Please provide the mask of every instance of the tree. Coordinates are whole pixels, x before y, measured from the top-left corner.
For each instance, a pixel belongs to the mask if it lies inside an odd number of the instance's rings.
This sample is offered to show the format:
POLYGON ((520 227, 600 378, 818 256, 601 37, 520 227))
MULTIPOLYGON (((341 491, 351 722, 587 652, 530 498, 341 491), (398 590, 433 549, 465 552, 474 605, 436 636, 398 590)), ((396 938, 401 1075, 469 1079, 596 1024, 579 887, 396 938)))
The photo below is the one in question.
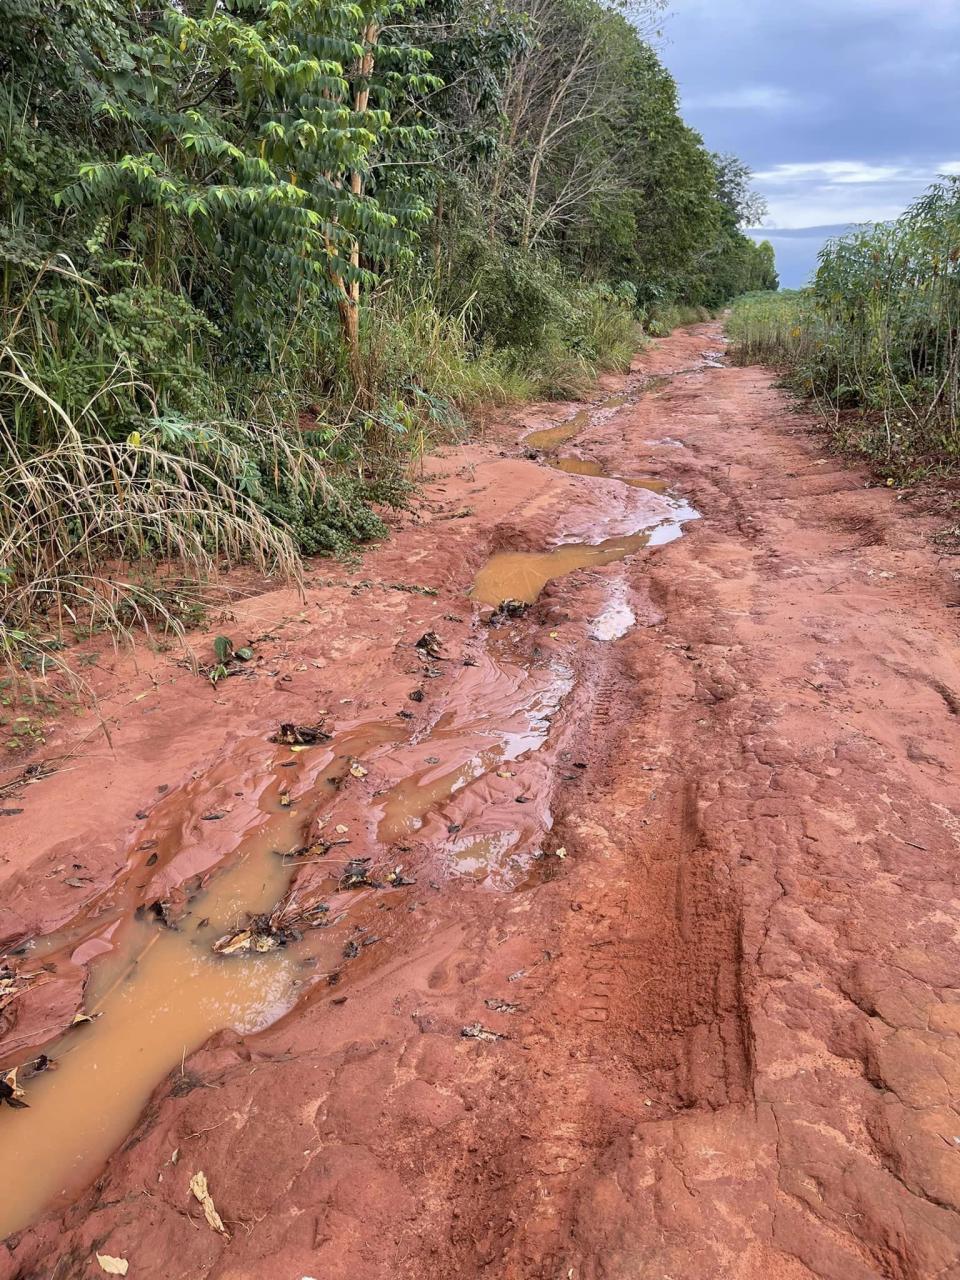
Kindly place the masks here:
POLYGON ((378 264, 402 256, 429 210, 413 185, 403 179, 405 159, 428 139, 422 124, 395 125, 389 108, 400 98, 435 87, 426 50, 381 39, 390 19, 403 12, 403 1, 281 0, 258 8, 218 9, 198 18, 169 6, 138 52, 135 69, 112 77, 112 94, 102 105, 141 147, 114 158, 88 162, 60 199, 65 204, 151 220, 154 252, 169 251, 178 236, 187 233, 215 260, 231 297, 231 324, 270 347, 303 299, 322 296, 336 304, 355 386, 362 383, 358 330, 359 291, 378 264))
POLYGON ((729 154, 711 153, 715 167, 718 199, 733 216, 737 227, 758 225, 767 214, 768 208, 765 198, 751 187, 751 181, 753 176, 751 168, 737 157, 729 154))

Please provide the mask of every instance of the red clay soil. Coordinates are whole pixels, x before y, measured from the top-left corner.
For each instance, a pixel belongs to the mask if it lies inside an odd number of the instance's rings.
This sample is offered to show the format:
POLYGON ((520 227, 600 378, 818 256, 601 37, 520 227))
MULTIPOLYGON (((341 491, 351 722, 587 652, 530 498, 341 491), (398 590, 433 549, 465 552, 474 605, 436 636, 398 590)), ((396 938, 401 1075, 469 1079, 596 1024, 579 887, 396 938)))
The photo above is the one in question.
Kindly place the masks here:
MULTIPOLYGON (((526 615, 491 628, 465 594, 489 553, 627 533, 657 497, 606 478, 563 474, 526 455, 522 434, 574 410, 544 405, 471 445, 435 456, 423 503, 357 568, 318 562, 303 602, 286 589, 243 601, 217 629, 257 640, 252 674, 211 687, 164 654, 115 659, 104 698, 113 747, 93 735, 69 768, 29 786, 2 822, 2 935, 10 946, 104 911, 117 876, 137 902, 166 896, 223 860, 264 816, 259 797, 278 756, 266 739, 280 721, 328 721, 337 733, 388 723, 332 801, 300 796, 306 837, 346 826, 354 853, 402 867, 417 884, 365 900, 361 928, 378 936, 269 1029, 247 1038, 223 1031, 158 1083, 136 1128, 90 1188, 5 1243, 0 1277, 61 1280, 102 1275, 96 1253, 125 1258, 135 1280, 810 1280, 960 1278, 960 742, 955 561, 938 554, 931 524, 826 452, 812 425, 760 369, 718 367, 719 327, 698 325, 654 346, 607 389, 629 393, 616 412, 597 412, 566 448, 618 475, 657 474, 702 513, 674 543, 552 581, 526 615), (597 617, 627 603, 638 621, 621 639, 593 639, 597 617), (188 1183, 202 1169, 228 1234, 211 1229, 188 1183), (436 661, 413 646, 430 629, 444 642, 436 661), (162 851, 146 876, 142 845, 162 851)), ((85 963, 107 937, 62 960, 44 985, 7 1006, 5 1063, 13 1064, 80 1006, 85 963)), ((322 862, 299 872, 304 896, 324 889, 322 862)), ((90 733, 92 722, 65 729, 47 756, 90 733)), ((0 1142, 22 1114, 0 1107, 0 1142)))

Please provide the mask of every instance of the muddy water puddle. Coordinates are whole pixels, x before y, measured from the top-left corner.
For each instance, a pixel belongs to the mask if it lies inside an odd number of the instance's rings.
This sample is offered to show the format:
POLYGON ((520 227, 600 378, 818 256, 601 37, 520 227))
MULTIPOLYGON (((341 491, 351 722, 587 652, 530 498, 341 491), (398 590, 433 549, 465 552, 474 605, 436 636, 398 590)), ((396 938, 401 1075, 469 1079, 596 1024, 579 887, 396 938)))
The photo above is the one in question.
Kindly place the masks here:
POLYGON ((584 475, 612 479, 629 486, 660 494, 666 493, 669 487, 668 481, 652 476, 644 476, 632 477, 609 473, 600 462, 572 456, 557 456, 546 459, 551 466, 568 474, 584 475))
POLYGON ((669 515, 652 517, 648 526, 633 533, 607 539, 595 544, 583 542, 562 544, 544 552, 507 551, 494 554, 477 574, 470 593, 478 603, 496 606, 509 599, 533 604, 549 581, 582 569, 599 568, 622 560, 648 547, 664 545, 680 536, 683 523, 699 518, 699 513, 682 499, 667 498, 669 515))
MULTIPOLYGON (((278 852, 298 847, 309 811, 334 800, 345 759, 397 737, 395 727, 374 724, 338 740, 336 753, 317 747, 324 761, 301 797, 286 805, 283 799, 309 769, 300 755, 290 769, 281 758, 259 800, 266 821, 241 842, 229 865, 213 875, 172 928, 142 910, 108 923, 94 941, 91 928, 84 948, 108 952, 92 964, 85 991, 84 1013, 94 1020, 75 1026, 45 1049, 53 1068, 21 1080, 28 1109, 0 1111, 0 1145, 6 1168, 18 1171, 8 1181, 0 1209, 0 1238, 22 1228, 48 1208, 80 1192, 131 1128, 158 1082, 218 1030, 251 1033, 269 1026, 295 1006, 309 962, 308 948, 294 945, 264 954, 219 957, 210 950, 214 940, 243 926, 248 915, 271 911, 288 888, 293 869, 278 852)), ((54 955, 56 935, 46 940, 45 953, 54 955)), ((79 932, 76 926, 63 932, 61 941, 79 932)))
POLYGON ((578 411, 565 421, 552 427, 537 430, 525 436, 523 442, 527 446, 549 452, 576 436, 580 431, 590 426, 598 425, 612 416, 621 408, 630 402, 630 395, 621 392, 604 400, 601 404, 586 407, 578 411))
MULTIPOLYGON (((549 581, 582 569, 598 568, 624 559, 647 547, 662 545, 681 535, 683 523, 699 518, 699 513, 685 501, 669 495, 669 482, 659 477, 619 475, 609 472, 602 462, 555 452, 586 428, 604 423, 635 397, 621 392, 594 406, 588 406, 556 426, 526 434, 522 443, 545 452, 548 465, 568 474, 602 478, 660 495, 667 507, 635 531, 598 542, 569 542, 541 552, 509 551, 494 554, 476 576, 470 595, 480 603, 496 606, 509 599, 533 604, 549 581)), ((618 638, 632 613, 625 604, 611 609, 603 620, 598 619, 594 629, 597 639, 618 638)), ((665 376, 651 379, 640 389, 640 394, 651 394, 671 381, 665 376)))
POLYGON ((504 600, 516 600, 533 604, 549 581, 581 569, 600 567, 623 559, 649 545, 651 536, 649 529, 634 534, 605 540, 599 544, 577 543, 564 544, 545 552, 504 552, 493 555, 475 578, 471 594, 479 603, 497 606, 504 600))
POLYGON ((598 404, 588 405, 574 413, 571 417, 551 427, 539 429, 529 433, 523 439, 523 445, 549 453, 558 448, 586 428, 600 425, 614 416, 624 407, 634 402, 639 395, 651 395, 670 381, 668 376, 657 376, 649 379, 633 391, 620 392, 606 398, 598 404))
MULTIPOLYGON (((376 864, 409 863, 402 842, 431 827, 418 851, 454 876, 508 889, 520 886, 530 861, 517 849, 537 849, 537 833, 552 822, 542 796, 528 806, 511 832, 504 816, 514 817, 524 764, 544 744, 573 676, 547 663, 534 670, 484 652, 471 667, 462 668, 446 694, 437 686, 438 715, 413 733, 396 723, 374 722, 343 731, 332 742, 296 752, 279 746, 268 760, 256 803, 260 819, 171 919, 171 927, 136 906, 133 870, 78 919, 31 951, 36 959, 91 962, 82 1011, 94 1020, 76 1025, 53 1042, 16 1055, 14 1062, 31 1062, 41 1047, 54 1065, 38 1074, 19 1073, 29 1110, 0 1109, 0 1146, 9 1169, 16 1169, 0 1208, 0 1237, 22 1229, 50 1207, 66 1203, 88 1185, 132 1128, 155 1087, 215 1033, 229 1028, 245 1035, 264 1029, 291 1011, 308 989, 364 946, 365 902, 389 905, 389 898, 413 889, 341 890, 342 865, 351 857, 371 853, 376 864), (328 903, 330 921, 343 927, 305 930, 302 939, 263 954, 217 955, 211 944, 247 926, 249 916, 273 911, 304 861, 279 855, 319 840, 336 841, 349 829, 349 843, 318 858, 304 894, 328 903), (376 782, 371 804, 355 789, 376 782), (362 759, 365 782, 347 776, 362 759), (491 822, 502 830, 496 841, 486 835, 491 822), (458 858, 456 851, 471 845, 476 853, 458 858), (361 819, 335 827, 348 813, 361 819)), ((169 844, 163 828, 176 830, 178 845, 191 827, 177 807, 186 802, 200 815, 209 807, 209 796, 191 784, 186 796, 172 793, 157 812, 155 847, 169 844)), ((393 928, 403 930, 414 917, 402 911, 393 928)), ((145 849, 134 860, 142 872, 145 849)))

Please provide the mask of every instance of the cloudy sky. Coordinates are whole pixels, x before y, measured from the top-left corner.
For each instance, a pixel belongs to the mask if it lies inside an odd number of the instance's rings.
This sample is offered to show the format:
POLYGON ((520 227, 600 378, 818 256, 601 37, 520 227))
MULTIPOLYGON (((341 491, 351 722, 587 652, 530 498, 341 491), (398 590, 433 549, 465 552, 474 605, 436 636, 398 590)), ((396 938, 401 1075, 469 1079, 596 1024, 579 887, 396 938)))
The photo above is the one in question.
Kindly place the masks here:
POLYGON ((941 172, 960 173, 960 0, 672 0, 672 13, 665 24, 661 55, 679 83, 685 119, 701 132, 710 149, 735 152, 751 166, 770 209, 765 233, 776 246, 783 285, 799 286, 814 267, 816 253, 826 236, 853 223, 895 216, 941 172))

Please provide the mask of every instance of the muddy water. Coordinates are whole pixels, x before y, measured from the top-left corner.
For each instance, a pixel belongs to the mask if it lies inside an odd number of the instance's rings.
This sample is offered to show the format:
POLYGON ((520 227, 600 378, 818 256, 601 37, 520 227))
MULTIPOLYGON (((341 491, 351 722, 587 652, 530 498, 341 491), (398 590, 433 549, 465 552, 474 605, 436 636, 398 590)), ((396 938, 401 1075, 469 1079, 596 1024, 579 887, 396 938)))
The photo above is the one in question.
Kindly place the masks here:
POLYGON ((585 428, 599 425, 615 415, 619 409, 630 403, 638 394, 649 395, 669 382, 670 378, 666 376, 657 376, 649 379, 635 392, 620 392, 608 397, 598 404, 586 406, 564 421, 552 427, 537 430, 527 434, 523 439, 524 445, 547 453, 551 452, 570 440, 585 428))
MULTIPOLYGON (((550 580, 581 569, 601 567, 620 560, 649 546, 662 545, 680 535, 682 523, 698 518, 699 513, 682 500, 668 498, 669 514, 632 533, 594 543, 566 543, 543 552, 503 552, 494 555, 476 576, 471 592, 472 598, 482 603, 496 606, 507 599, 533 603, 550 580)), ((601 462, 572 456, 557 456, 554 452, 585 428, 598 425, 612 417, 632 399, 630 395, 621 393, 610 397, 597 406, 586 407, 555 427, 532 432, 524 437, 523 444, 545 451, 549 465, 569 474, 606 478, 666 496, 668 483, 660 478, 610 475, 601 462)), ((601 631, 602 638, 613 637, 629 611, 618 609, 601 631)), ((642 390, 648 393, 666 382, 666 377, 649 380, 642 390)))
MULTIPOLYGON (((270 912, 288 889, 294 867, 277 853, 306 844, 311 826, 330 831, 339 805, 350 800, 338 786, 352 762, 361 760, 385 782, 376 823, 380 848, 412 835, 449 803, 460 805, 461 845, 474 844, 474 856, 456 857, 457 840, 441 839, 438 851, 452 872, 512 887, 505 863, 515 841, 550 819, 541 806, 531 803, 518 830, 508 831, 496 808, 469 796, 470 787, 542 746, 573 677, 549 665, 535 671, 484 652, 457 676, 449 708, 412 737, 395 724, 372 722, 341 733, 333 742, 299 752, 277 747, 257 802, 263 818, 226 858, 171 928, 137 911, 130 873, 123 889, 112 887, 92 910, 34 948, 33 954, 80 963, 93 959, 83 1009, 94 1021, 77 1025, 44 1049, 56 1067, 28 1078, 21 1072, 29 1110, 0 1109, 0 1149, 8 1167, 19 1170, 0 1204, 0 1237, 18 1231, 56 1203, 65 1203, 88 1184, 134 1125, 155 1086, 215 1033, 226 1028, 249 1034, 267 1027, 294 1007, 311 977, 322 976, 324 955, 339 968, 343 941, 333 929, 308 932, 301 942, 265 954, 215 955, 210 948, 217 938, 245 926, 248 915, 270 912), (484 821, 505 828, 489 836, 484 821)), ((197 815, 209 807, 204 788, 194 784, 166 800, 157 845, 174 857, 191 825, 186 809, 197 815)), ((360 905, 370 894, 337 895, 338 854, 362 853, 359 842, 322 860, 323 892, 333 921, 341 907, 360 905)), ((506 808, 512 812, 517 787, 510 775, 506 808)))
POLYGON ((74 1027, 46 1050, 56 1067, 24 1081, 29 1110, 0 1109, 0 1148, 6 1169, 15 1169, 0 1203, 0 1238, 23 1227, 53 1204, 75 1194, 96 1174, 109 1154, 131 1129, 151 1092, 167 1073, 217 1031, 230 1028, 245 1034, 264 1028, 291 1009, 298 997, 303 957, 297 945, 262 955, 216 956, 210 949, 216 938, 245 924, 248 913, 269 912, 286 891, 292 870, 276 852, 296 847, 311 813, 334 800, 344 759, 396 738, 394 726, 371 725, 341 737, 334 752, 323 746, 295 755, 280 747, 274 774, 259 799, 266 821, 242 842, 227 868, 214 875, 175 929, 153 919, 141 919, 131 911, 110 926, 99 944, 112 949, 93 965, 85 996, 85 1012, 96 1020, 74 1027), (305 794, 286 807, 280 793, 293 788, 312 771, 305 794), (321 757, 316 773, 304 757, 321 757))
POLYGON ((602 420, 627 403, 630 398, 625 394, 618 394, 605 400, 598 406, 587 407, 578 411, 570 418, 556 426, 535 431, 524 437, 523 443, 527 446, 549 452, 576 436, 581 430, 602 420))
POLYGON ((584 475, 614 479, 631 487, 641 488, 656 493, 665 493, 669 486, 667 481, 654 477, 629 477, 608 473, 601 462, 569 456, 547 458, 551 466, 568 474, 584 475))
POLYGON ((506 600, 516 600, 533 604, 549 581, 580 569, 601 567, 621 560, 647 547, 664 545, 679 536, 683 523, 699 518, 699 513, 684 501, 670 498, 668 516, 651 521, 649 526, 632 534, 608 539, 596 544, 582 543, 563 544, 545 552, 504 552, 493 555, 475 578, 470 596, 481 603, 495 606, 506 600))
POLYGON ((598 567, 618 561, 646 547, 650 542, 650 529, 630 535, 608 539, 598 544, 576 543, 562 545, 545 552, 504 552, 493 555, 476 576, 471 594, 473 598, 481 603, 495 606, 506 600, 516 600, 531 603, 535 602, 546 584, 553 579, 581 569, 598 567))

